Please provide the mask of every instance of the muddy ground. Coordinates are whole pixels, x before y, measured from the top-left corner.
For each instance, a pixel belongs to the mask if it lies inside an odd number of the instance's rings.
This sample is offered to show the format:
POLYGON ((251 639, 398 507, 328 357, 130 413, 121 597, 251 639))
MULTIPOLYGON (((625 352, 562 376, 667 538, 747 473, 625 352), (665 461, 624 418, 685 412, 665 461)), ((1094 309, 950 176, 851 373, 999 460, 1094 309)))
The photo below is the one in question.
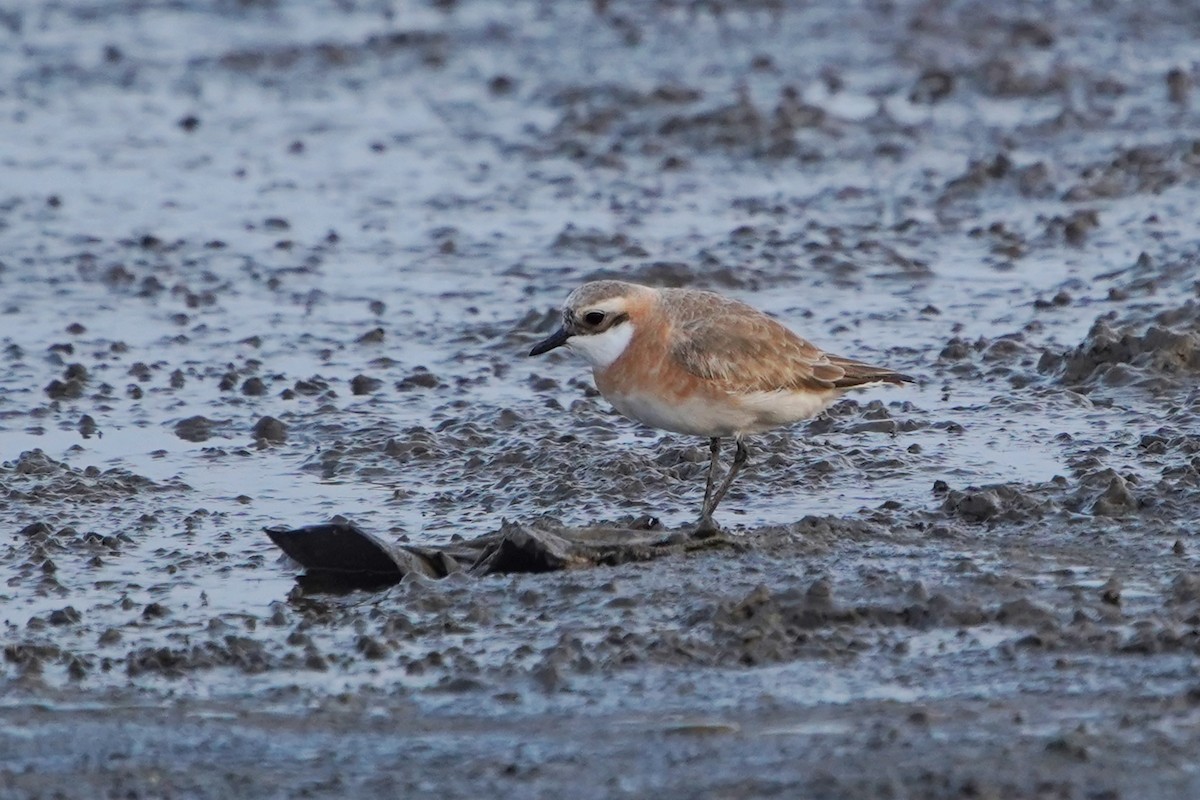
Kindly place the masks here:
POLYGON ((55 0, 0 10, 0 797, 597 797, 1162 798, 1200 795, 1200 431, 1200 120, 1195 3, 1143 2, 488 3, 55 0), (497 531, 505 519, 568 526, 656 515, 668 529, 689 524, 702 494, 706 443, 643 429, 614 415, 569 354, 524 358, 578 282, 606 275, 725 291, 770 311, 827 349, 919 375, 918 386, 851 396, 815 421, 754 439, 751 465, 718 514, 739 543, 644 562, 537 575, 409 579, 384 591, 331 594, 306 590, 261 528, 346 518, 393 542, 425 543, 497 531))

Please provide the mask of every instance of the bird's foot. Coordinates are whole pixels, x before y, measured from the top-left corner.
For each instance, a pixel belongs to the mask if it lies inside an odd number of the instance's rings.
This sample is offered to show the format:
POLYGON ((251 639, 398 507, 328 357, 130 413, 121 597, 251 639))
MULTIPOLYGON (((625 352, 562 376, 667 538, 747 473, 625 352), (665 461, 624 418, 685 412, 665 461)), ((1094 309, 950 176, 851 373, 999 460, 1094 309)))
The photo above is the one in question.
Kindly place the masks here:
POLYGON ((692 534, 693 539, 705 539, 722 534, 722 529, 715 522, 709 514, 705 514, 698 520, 697 525, 692 534))

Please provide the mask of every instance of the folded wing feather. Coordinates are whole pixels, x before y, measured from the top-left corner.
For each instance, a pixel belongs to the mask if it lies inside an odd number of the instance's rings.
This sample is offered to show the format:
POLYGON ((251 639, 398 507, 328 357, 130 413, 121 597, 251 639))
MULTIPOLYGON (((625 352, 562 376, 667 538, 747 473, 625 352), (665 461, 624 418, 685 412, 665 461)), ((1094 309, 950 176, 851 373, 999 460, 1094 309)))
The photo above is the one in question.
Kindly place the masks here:
POLYGON ((690 292, 666 299, 678 303, 677 325, 671 333, 672 354, 688 372, 736 393, 787 390, 822 390, 845 389, 876 382, 903 383, 913 379, 898 372, 826 353, 766 315, 743 303, 709 293, 690 292))

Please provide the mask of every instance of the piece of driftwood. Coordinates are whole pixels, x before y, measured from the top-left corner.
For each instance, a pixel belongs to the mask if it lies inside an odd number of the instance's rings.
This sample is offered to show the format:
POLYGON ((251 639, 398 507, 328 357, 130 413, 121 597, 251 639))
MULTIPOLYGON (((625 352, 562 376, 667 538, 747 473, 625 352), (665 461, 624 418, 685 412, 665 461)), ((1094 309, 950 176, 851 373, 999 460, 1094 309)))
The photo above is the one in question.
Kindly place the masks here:
POLYGON ((455 539, 442 545, 426 546, 388 543, 350 523, 326 523, 291 529, 283 527, 266 528, 266 533, 287 555, 305 568, 309 585, 387 586, 398 582, 406 575, 414 573, 436 579, 461 570, 474 575, 547 572, 600 565, 615 565, 703 548, 741 545, 721 534, 698 539, 688 531, 666 531, 651 517, 627 527, 600 526, 568 527, 544 520, 525 523, 504 520, 499 531, 470 540, 455 539))
POLYGON ((310 571, 335 573, 356 574, 399 580, 405 575, 414 572, 431 577, 441 577, 427 561, 418 554, 386 542, 350 523, 330 523, 305 526, 294 529, 275 527, 264 529, 272 541, 294 560, 310 571))

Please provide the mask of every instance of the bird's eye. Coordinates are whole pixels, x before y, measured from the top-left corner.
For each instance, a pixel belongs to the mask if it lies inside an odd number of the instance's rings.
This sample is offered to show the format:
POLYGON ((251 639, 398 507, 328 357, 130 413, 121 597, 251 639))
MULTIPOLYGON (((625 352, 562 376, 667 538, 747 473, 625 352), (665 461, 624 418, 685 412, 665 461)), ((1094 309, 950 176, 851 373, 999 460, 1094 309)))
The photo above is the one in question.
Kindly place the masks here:
POLYGON ((589 325, 596 326, 603 322, 605 318, 604 312, 598 311, 591 311, 584 315, 584 321, 589 325))

